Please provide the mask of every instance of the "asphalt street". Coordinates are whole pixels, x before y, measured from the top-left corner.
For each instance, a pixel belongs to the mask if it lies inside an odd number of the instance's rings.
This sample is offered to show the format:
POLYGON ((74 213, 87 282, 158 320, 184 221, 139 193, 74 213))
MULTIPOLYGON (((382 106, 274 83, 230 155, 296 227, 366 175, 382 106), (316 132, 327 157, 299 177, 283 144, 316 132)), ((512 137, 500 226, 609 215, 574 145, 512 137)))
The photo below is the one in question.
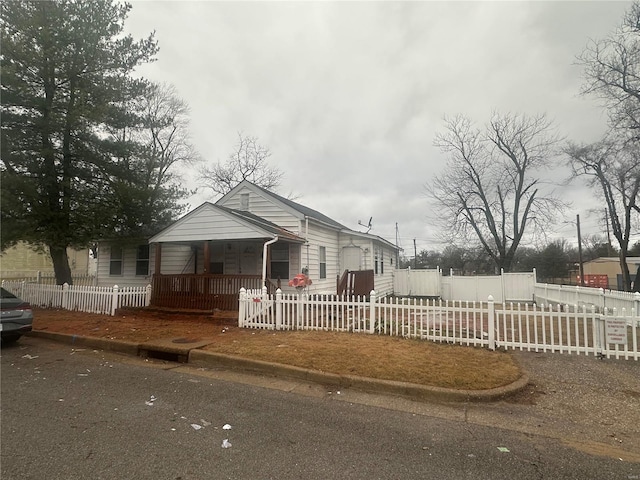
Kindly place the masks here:
POLYGON ((277 389, 226 380, 223 374, 167 362, 140 359, 91 349, 74 349, 69 346, 27 337, 14 346, 1 349, 1 479, 161 479, 180 480, 203 479, 514 479, 640 479, 640 463, 581 451, 547 436, 470 423, 462 416, 437 414, 438 405, 413 409, 388 408, 382 396, 371 402, 349 402, 349 392, 328 391, 320 386, 306 385, 277 389))

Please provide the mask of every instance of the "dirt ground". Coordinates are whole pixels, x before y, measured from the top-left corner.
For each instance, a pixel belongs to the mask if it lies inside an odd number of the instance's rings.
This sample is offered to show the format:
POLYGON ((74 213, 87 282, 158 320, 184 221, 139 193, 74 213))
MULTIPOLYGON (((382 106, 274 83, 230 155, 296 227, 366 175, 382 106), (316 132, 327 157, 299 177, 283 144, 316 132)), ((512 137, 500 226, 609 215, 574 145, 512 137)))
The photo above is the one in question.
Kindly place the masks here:
POLYGON ((34 309, 34 329, 45 331, 143 343, 158 339, 212 340, 207 350, 250 358, 314 369, 327 372, 409 382, 441 387, 474 390, 481 390, 506 385, 519 378, 521 371, 513 356, 503 352, 492 352, 485 349, 374 335, 316 331, 279 331, 242 329, 237 327, 237 312, 217 312, 206 314, 177 313, 144 309, 128 309, 119 311, 115 317, 102 315, 51 309, 34 309))

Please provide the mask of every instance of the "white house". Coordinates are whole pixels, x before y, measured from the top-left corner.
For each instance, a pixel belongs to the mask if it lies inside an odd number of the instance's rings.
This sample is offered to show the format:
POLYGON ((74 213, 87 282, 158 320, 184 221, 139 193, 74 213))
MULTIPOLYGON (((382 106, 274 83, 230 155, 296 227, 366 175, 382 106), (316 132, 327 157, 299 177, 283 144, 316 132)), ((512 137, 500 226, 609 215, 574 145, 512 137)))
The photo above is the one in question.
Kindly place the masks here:
POLYGON ((205 202, 145 242, 126 245, 103 242, 99 246, 98 269, 98 284, 123 286, 153 284, 155 302, 164 306, 195 307, 206 299, 206 305, 211 306, 212 296, 223 302, 225 307, 237 304, 237 294, 240 288, 261 288, 264 284, 272 291, 279 287, 284 291, 295 289, 287 284, 296 274, 305 273, 312 281, 307 292, 314 294, 354 293, 367 295, 372 288, 380 295, 393 294, 393 276, 397 261, 398 247, 380 237, 352 230, 319 212, 273 193, 245 180, 215 203, 205 202))

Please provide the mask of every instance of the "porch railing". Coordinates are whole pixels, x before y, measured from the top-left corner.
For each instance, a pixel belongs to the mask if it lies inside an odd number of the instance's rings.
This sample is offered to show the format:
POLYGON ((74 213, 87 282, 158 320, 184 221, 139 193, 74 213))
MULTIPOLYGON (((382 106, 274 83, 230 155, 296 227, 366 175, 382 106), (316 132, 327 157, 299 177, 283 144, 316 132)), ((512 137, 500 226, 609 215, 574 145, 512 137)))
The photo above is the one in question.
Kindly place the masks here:
POLYGON ((261 289, 261 275, 227 275, 215 274, 207 275, 185 274, 177 275, 154 275, 152 279, 152 286, 151 305, 157 307, 199 310, 238 310, 238 293, 241 288, 252 289, 261 289))

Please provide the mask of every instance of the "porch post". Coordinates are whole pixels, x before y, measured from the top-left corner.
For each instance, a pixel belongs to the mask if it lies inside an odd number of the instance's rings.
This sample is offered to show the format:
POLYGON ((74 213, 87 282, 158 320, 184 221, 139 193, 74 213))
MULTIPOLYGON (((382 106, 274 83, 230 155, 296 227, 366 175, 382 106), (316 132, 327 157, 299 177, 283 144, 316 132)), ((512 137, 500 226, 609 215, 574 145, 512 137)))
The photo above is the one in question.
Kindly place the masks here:
POLYGON ((210 242, 205 240, 204 245, 204 258, 203 273, 205 274, 209 274, 210 272, 210 242))
POLYGON ((159 276, 161 272, 161 259, 162 255, 161 253, 162 249, 161 247, 161 243, 156 243, 155 246, 155 257, 154 274, 159 276))

